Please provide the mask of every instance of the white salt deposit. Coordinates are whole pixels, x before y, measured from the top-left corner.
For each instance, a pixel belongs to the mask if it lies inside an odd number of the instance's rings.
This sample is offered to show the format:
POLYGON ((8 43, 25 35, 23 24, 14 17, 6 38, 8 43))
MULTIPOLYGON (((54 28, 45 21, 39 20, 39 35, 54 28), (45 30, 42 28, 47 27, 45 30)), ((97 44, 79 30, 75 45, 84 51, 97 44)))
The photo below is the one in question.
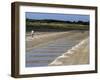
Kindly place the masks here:
POLYGON ((89 62, 89 58, 88 60, 89 56, 88 58, 89 54, 88 56, 89 52, 88 50, 89 46, 88 42, 89 44, 88 39, 88 38, 85 39, 78 44, 76 46, 72 47, 73 48, 69 50, 65 53, 58 57, 52 62, 48 65, 50 66, 54 66, 63 65, 67 65, 80 64, 88 64, 89 62))

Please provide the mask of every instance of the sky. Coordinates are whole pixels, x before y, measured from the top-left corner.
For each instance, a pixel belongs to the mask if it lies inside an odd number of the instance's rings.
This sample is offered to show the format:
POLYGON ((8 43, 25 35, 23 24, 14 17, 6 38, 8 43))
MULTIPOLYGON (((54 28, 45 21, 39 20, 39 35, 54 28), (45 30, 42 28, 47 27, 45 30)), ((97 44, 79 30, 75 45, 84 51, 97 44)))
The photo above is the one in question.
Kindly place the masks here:
POLYGON ((78 20, 83 21, 89 21, 90 17, 89 15, 84 15, 70 14, 60 14, 56 13, 58 14, 54 13, 36 13, 30 12, 26 12, 26 18, 30 19, 34 19, 38 20, 47 19, 59 20, 66 21, 80 21, 78 20))

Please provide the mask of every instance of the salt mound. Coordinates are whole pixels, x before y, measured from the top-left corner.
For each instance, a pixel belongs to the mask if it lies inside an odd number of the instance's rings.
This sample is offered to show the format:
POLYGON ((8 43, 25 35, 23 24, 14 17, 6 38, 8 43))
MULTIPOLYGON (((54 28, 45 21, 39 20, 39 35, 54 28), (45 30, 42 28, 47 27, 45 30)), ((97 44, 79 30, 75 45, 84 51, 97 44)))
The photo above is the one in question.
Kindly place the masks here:
POLYGON ((67 52, 56 58, 53 62, 48 65, 51 66, 56 66, 65 65, 69 65, 82 64, 88 64, 89 62, 89 42, 88 38, 83 40, 80 42, 80 43, 73 47, 71 47, 73 48, 67 51, 67 52))

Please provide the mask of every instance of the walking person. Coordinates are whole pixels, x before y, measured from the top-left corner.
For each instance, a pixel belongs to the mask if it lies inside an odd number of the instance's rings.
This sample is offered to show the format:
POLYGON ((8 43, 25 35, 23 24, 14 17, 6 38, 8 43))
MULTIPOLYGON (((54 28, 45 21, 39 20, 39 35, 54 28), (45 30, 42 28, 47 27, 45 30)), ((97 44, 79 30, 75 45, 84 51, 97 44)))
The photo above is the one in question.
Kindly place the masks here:
POLYGON ((34 35, 34 30, 32 30, 31 33, 32 39, 34 35))

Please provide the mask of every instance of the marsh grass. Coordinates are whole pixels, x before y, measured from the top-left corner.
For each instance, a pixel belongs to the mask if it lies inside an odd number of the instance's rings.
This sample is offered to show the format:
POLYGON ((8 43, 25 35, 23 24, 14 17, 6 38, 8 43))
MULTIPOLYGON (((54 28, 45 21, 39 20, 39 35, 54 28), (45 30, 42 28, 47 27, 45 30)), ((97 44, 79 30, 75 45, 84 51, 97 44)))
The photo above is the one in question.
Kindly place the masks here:
POLYGON ((56 30, 60 31, 58 30, 63 30, 61 31, 66 30, 89 30, 89 25, 87 24, 76 23, 72 23, 58 22, 48 22, 50 23, 46 22, 34 21, 33 22, 31 21, 26 21, 26 32, 31 31, 33 28, 33 30, 42 31, 48 31, 52 30, 50 31, 55 30, 56 32, 56 30))

